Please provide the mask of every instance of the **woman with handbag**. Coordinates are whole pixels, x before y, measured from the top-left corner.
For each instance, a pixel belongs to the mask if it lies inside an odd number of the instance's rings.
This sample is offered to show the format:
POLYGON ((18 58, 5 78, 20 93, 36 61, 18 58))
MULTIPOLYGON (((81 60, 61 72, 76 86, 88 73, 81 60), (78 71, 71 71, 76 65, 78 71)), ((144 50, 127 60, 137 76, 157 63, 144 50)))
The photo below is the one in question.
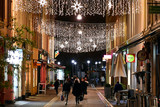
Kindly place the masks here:
POLYGON ((79 80, 75 80, 75 82, 73 86, 72 94, 75 96, 76 104, 76 105, 79 104, 79 99, 81 94, 82 96, 82 92, 81 85, 78 81, 79 80))
POLYGON ((62 94, 64 91, 64 95, 66 99, 65 105, 67 105, 68 101, 68 97, 70 90, 71 84, 69 79, 68 77, 63 85, 63 87, 62 94))

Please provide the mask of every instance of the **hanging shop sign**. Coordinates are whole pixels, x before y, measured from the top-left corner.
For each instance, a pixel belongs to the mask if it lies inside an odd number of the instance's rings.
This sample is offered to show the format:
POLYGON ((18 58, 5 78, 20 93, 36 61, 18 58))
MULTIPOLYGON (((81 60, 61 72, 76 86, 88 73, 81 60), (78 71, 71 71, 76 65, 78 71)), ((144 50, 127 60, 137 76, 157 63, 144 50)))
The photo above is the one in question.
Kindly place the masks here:
POLYGON ((126 54, 126 62, 133 63, 135 62, 135 54, 126 54))
POLYGON ((112 59, 112 55, 104 55, 104 58, 105 60, 112 59))
POLYGON ((159 14, 160 12, 160 6, 149 6, 149 13, 152 14, 159 14))
POLYGON ((147 55, 145 51, 144 50, 140 50, 137 54, 137 56, 138 60, 143 61, 145 61, 147 57, 147 55))
POLYGON ((56 51, 55 54, 55 58, 59 55, 59 51, 56 51))

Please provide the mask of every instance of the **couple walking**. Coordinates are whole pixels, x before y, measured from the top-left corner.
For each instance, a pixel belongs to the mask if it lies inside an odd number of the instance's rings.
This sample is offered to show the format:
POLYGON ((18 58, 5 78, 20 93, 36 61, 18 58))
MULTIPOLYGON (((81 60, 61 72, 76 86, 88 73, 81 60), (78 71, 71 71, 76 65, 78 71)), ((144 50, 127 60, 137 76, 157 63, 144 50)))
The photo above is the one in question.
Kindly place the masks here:
MULTIPOLYGON (((87 94, 87 90, 84 90, 88 88, 83 89, 85 88, 82 88, 85 86, 81 84, 84 83, 82 81, 80 84, 80 82, 78 78, 76 78, 73 85, 72 93, 75 97, 76 104, 79 104, 80 97, 82 94, 82 98, 86 92, 87 94)), ((68 97, 71 87, 71 83, 69 79, 67 79, 64 84, 63 86, 63 90, 62 90, 64 93, 64 95, 66 99, 65 105, 67 105, 68 101, 68 97)), ((83 81, 83 79, 81 80, 83 81)))

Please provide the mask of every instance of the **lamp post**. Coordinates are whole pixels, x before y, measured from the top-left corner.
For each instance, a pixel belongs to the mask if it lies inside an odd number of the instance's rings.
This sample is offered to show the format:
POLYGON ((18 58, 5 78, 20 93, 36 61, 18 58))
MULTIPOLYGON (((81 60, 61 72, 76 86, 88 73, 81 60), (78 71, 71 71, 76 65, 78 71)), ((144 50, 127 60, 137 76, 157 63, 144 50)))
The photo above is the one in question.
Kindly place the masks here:
POLYGON ((97 70, 97 66, 98 62, 95 62, 96 68, 96 72, 97 70))
POLYGON ((75 70, 74 74, 77 74, 76 69, 77 62, 74 62, 75 67, 74 72, 75 70))
POLYGON ((90 60, 87 60, 88 66, 88 70, 89 72, 89 68, 90 60))

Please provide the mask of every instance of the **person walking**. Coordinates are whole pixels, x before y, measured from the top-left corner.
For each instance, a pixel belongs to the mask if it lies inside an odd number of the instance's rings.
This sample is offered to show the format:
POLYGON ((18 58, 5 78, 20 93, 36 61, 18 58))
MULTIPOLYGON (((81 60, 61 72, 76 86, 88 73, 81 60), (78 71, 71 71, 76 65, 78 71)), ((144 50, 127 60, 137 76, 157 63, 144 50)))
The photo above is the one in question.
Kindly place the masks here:
POLYGON ((117 92, 124 89, 123 88, 121 84, 120 85, 118 80, 114 88, 114 90, 115 98, 117 102, 117 104, 120 104, 120 93, 117 92))
POLYGON ((64 92, 64 95, 66 99, 65 105, 67 105, 68 101, 68 96, 70 92, 71 86, 70 79, 68 79, 70 78, 66 79, 65 83, 63 84, 63 88, 62 92, 64 92))
POLYGON ((105 78, 104 76, 101 76, 101 86, 104 86, 105 78))
POLYGON ((56 91, 56 93, 58 96, 58 92, 59 82, 57 78, 54 84, 55 89, 56 91))
POLYGON ((82 93, 82 91, 81 84, 77 81, 79 80, 75 80, 75 84, 74 82, 72 93, 75 97, 76 105, 79 104, 79 98, 82 93))
POLYGON ((84 94, 87 94, 87 88, 88 84, 85 82, 83 78, 81 78, 81 82, 82 94, 82 95, 84 99, 84 94))

